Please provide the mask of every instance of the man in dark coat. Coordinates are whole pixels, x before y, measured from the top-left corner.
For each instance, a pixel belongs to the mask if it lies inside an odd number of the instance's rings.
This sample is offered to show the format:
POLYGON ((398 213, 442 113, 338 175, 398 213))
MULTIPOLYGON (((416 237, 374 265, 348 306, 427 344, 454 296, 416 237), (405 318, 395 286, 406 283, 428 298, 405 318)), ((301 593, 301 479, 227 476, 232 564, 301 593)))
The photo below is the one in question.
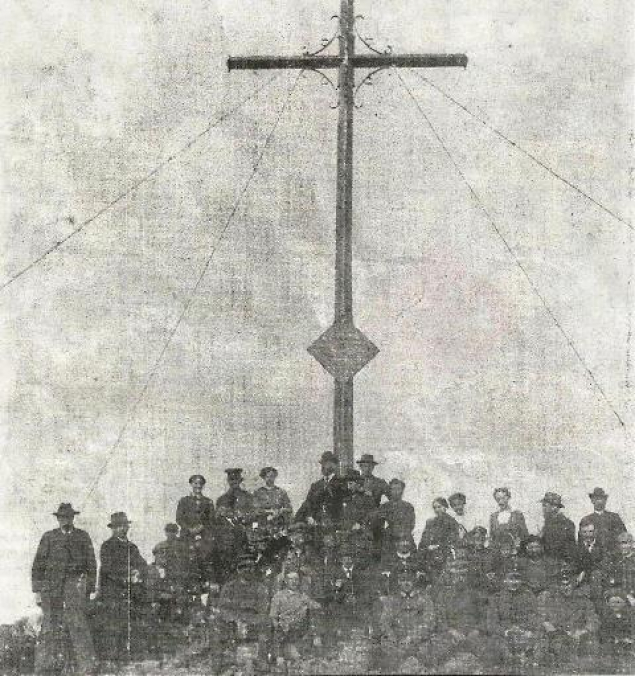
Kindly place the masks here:
POLYGON ((580 539, 583 527, 590 523, 594 525, 596 538, 601 544, 605 551, 610 551, 615 547, 618 535, 627 530, 621 517, 616 513, 608 511, 605 508, 609 495, 601 488, 597 486, 589 496, 594 508, 594 512, 582 518, 579 527, 579 539, 580 539))
POLYGON ((100 552, 99 598, 102 609, 101 635, 103 655, 109 661, 120 662, 140 654, 143 640, 142 634, 145 605, 145 582, 147 574, 147 564, 141 555, 137 546, 129 540, 127 535, 131 524, 125 512, 112 513, 108 526, 114 534, 102 544, 100 552))
POLYGON ((589 583, 595 570, 600 569, 606 553, 604 547, 604 543, 598 539, 596 532, 595 525, 591 522, 587 522, 581 529, 576 552, 576 561, 578 572, 584 573, 584 580, 589 583))
POLYGON ((60 655, 64 655, 64 629, 67 628, 77 669, 81 674, 91 674, 95 669, 95 653, 86 615, 88 597, 95 590, 96 564, 92 542, 88 534, 74 526, 75 511, 70 503, 62 503, 54 515, 58 518, 59 528, 46 532, 41 539, 32 567, 32 589, 36 598, 36 603, 42 607, 42 627, 36 655, 36 673, 53 673, 61 670, 64 665, 60 663, 60 655))
POLYGON ((541 533, 544 547, 545 555, 564 561, 572 561, 575 557, 576 550, 575 525, 560 511, 564 506, 560 495, 553 492, 546 492, 541 501, 543 509, 544 523, 541 533))
POLYGON ((320 459, 322 478, 311 484, 308 494, 295 516, 295 521, 305 521, 311 525, 328 523, 337 526, 341 518, 342 504, 348 494, 346 482, 342 481, 337 475, 337 469, 339 465, 339 460, 331 451, 324 452, 320 459))
POLYGON ((176 521, 180 529, 180 537, 188 551, 189 564, 192 574, 192 583, 200 588, 211 576, 210 569, 212 565, 211 559, 213 547, 213 538, 214 506, 213 501, 202 493, 206 482, 206 478, 198 473, 190 477, 191 494, 183 497, 179 500, 176 513, 176 521))
MULTIPOLYGON (((368 520, 373 526, 377 524, 382 530, 382 540, 381 553, 382 557, 388 556, 394 553, 397 541, 406 532, 410 533, 411 539, 415 524, 415 511, 413 505, 402 498, 405 490, 405 482, 395 478, 389 482, 389 500, 381 505, 368 516, 368 520)), ((414 539, 411 540, 414 546, 414 539)))
POLYGON ((384 479, 377 477, 373 474, 374 470, 378 463, 372 454, 363 454, 357 462, 359 466, 362 480, 362 487, 364 492, 372 497, 375 507, 379 507, 383 496, 388 498, 389 494, 389 485, 384 479))

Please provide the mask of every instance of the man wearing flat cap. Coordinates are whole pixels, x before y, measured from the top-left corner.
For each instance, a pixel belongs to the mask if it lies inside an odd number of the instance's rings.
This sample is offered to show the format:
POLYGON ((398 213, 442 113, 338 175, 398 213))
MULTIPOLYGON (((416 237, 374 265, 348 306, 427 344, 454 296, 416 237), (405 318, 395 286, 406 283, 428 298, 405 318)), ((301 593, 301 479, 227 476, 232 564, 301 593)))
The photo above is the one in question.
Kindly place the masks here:
POLYGON ((243 470, 240 468, 229 468, 225 470, 227 476, 228 490, 216 500, 216 510, 220 516, 230 520, 237 524, 247 523, 254 515, 254 499, 252 495, 241 487, 243 480, 243 470))
POLYGON ((89 534, 74 526, 74 518, 79 513, 68 503, 62 503, 54 514, 60 526, 43 534, 32 567, 32 589, 43 613, 41 633, 36 651, 36 673, 53 673, 59 671, 65 666, 60 661, 60 657, 69 652, 64 649, 65 630, 67 630, 78 671, 83 674, 93 673, 95 669, 95 654, 86 614, 88 598, 95 588, 96 564, 93 546, 89 534))
POLYGON ((583 527, 588 524, 593 524, 595 527, 595 536, 607 552, 614 549, 618 535, 626 530, 623 520, 617 513, 606 510, 606 504, 609 496, 601 487, 595 487, 593 491, 588 495, 591 501, 594 509, 593 513, 583 517, 580 522, 578 539, 580 540, 583 527))
POLYGON ((108 525, 112 532, 112 536, 102 544, 100 551, 100 568, 98 597, 102 607, 101 635, 103 656, 109 661, 116 663, 124 662, 142 651, 142 637, 141 624, 145 601, 145 584, 147 573, 147 563, 141 555, 137 546, 128 539, 128 534, 131 523, 125 512, 114 512, 108 525))
POLYGON ((561 512, 564 506, 560 495, 554 492, 547 492, 541 500, 544 518, 544 524, 540 534, 542 538, 545 555, 563 561, 573 561, 576 556, 575 524, 561 512))
POLYGON ((342 481, 337 475, 337 470, 340 462, 333 452, 328 451, 322 454, 320 461, 322 478, 311 484, 306 498, 296 514, 295 521, 304 521, 310 524, 329 522, 338 525, 341 517, 342 504, 348 494, 346 482, 342 481))
POLYGON ((176 522, 181 529, 181 537, 185 540, 191 540, 202 539, 205 535, 206 530, 211 528, 214 517, 214 506, 212 500, 203 494, 204 487, 206 482, 205 477, 199 474, 195 474, 190 477, 191 494, 179 499, 176 515, 176 522))

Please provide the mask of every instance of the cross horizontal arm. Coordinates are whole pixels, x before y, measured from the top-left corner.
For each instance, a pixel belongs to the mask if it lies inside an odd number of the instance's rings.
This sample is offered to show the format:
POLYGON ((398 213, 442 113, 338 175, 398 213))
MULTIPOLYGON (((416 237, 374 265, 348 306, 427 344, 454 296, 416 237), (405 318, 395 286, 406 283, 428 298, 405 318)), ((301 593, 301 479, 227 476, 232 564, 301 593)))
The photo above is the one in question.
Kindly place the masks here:
MULTIPOLYGON (((354 67, 371 69, 385 67, 422 68, 443 67, 466 67, 468 60, 465 54, 357 54, 350 59, 354 67)), ((228 57, 228 70, 294 69, 320 69, 339 68, 344 59, 340 55, 322 55, 316 56, 303 55, 284 57, 268 56, 228 57)))
POLYGON ((341 56, 315 56, 303 55, 301 56, 279 57, 271 56, 229 57, 227 62, 229 70, 249 70, 272 69, 313 69, 338 68, 342 62, 341 56))

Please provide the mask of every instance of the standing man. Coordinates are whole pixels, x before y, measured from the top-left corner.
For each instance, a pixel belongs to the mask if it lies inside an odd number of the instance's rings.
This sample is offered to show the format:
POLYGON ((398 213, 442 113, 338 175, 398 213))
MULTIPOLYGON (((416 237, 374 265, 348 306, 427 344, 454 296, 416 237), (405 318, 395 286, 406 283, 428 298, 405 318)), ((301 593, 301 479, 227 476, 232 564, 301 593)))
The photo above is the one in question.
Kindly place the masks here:
POLYGON ((564 506, 560 495, 554 492, 546 492, 541 501, 544 515, 544 523, 541 533, 545 554, 561 561, 571 561, 575 558, 576 552, 575 526, 572 521, 560 511, 564 506))
POLYGON ((216 506, 218 515, 231 521, 235 524, 243 524, 250 520, 254 515, 254 498, 252 494, 242 488, 241 485, 244 481, 242 468, 229 468, 225 470, 227 476, 228 490, 217 499, 216 506))
POLYGON ((605 510, 609 495, 601 488, 597 486, 589 496, 594 508, 593 513, 583 517, 580 522, 578 539, 580 540, 583 527, 588 524, 593 524, 595 528, 595 535, 597 539, 603 546, 607 552, 615 548, 618 535, 627 530, 619 514, 605 510))
POLYGON ((390 556, 396 549, 396 541, 403 536, 404 532, 409 533, 414 547, 412 535, 415 525, 415 511, 413 505, 403 499, 406 483, 394 477, 389 484, 389 500, 380 505, 368 518, 371 524, 377 524, 383 532, 382 541, 382 556, 390 556))
POLYGON ((119 663, 141 652, 143 611, 146 600, 144 594, 147 575, 147 564, 141 555, 137 546, 128 539, 128 533, 131 523, 125 512, 112 513, 108 526, 112 531, 112 536, 101 545, 100 556, 99 599, 102 604, 103 614, 102 636, 104 657, 111 662, 119 663))
POLYGON ((339 461, 333 452, 328 451, 322 454, 320 461, 322 478, 311 484, 307 497, 296 514, 295 521, 304 521, 311 525, 319 524, 337 526, 341 518, 342 504, 348 494, 346 482, 342 481, 337 475, 339 461))
POLYGON ((78 512, 68 503, 62 503, 54 514, 57 518, 59 527, 44 534, 40 542, 32 567, 32 589, 35 595, 36 603, 42 607, 43 616, 41 632, 36 652, 36 672, 40 674, 59 673, 64 666, 64 629, 67 627, 77 671, 82 674, 92 674, 95 670, 95 653, 86 615, 88 597, 95 590, 96 566, 94 551, 90 537, 85 531, 75 528, 74 519, 78 512))
POLYGON ((361 475, 363 492, 372 497, 375 508, 379 507, 383 496, 389 497, 389 488, 388 484, 384 479, 374 476, 374 468, 379 464, 374 459, 373 454, 363 454, 357 462, 359 466, 361 475))

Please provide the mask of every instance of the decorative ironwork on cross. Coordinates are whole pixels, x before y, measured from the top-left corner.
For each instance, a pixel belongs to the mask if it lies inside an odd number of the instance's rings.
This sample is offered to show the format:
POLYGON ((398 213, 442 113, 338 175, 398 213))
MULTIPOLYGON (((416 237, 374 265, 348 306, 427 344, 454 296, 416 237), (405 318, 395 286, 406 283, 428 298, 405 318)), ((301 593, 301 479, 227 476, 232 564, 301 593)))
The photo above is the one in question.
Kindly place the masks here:
POLYGON ((336 245, 334 322, 307 350, 334 379, 333 445, 343 467, 352 467, 354 460, 354 376, 378 354, 379 348, 354 325, 352 284, 353 278, 352 234, 353 154, 353 124, 356 92, 363 84, 371 82, 373 75, 387 68, 467 67, 467 57, 463 54, 394 54, 389 46, 383 53, 373 47, 369 38, 362 37, 357 28, 356 17, 354 13, 354 0, 341 0, 339 19, 339 31, 330 39, 324 39, 321 47, 316 52, 287 57, 273 56, 229 57, 228 65, 229 70, 295 69, 315 71, 331 83, 338 93, 339 110, 337 152, 336 245), (334 85, 322 70, 338 69, 338 85, 334 85), (355 74, 358 69, 370 70, 356 86, 355 74), (325 53, 335 41, 339 41, 339 53, 334 55, 325 53), (356 38, 368 49, 367 53, 356 53, 356 38))

